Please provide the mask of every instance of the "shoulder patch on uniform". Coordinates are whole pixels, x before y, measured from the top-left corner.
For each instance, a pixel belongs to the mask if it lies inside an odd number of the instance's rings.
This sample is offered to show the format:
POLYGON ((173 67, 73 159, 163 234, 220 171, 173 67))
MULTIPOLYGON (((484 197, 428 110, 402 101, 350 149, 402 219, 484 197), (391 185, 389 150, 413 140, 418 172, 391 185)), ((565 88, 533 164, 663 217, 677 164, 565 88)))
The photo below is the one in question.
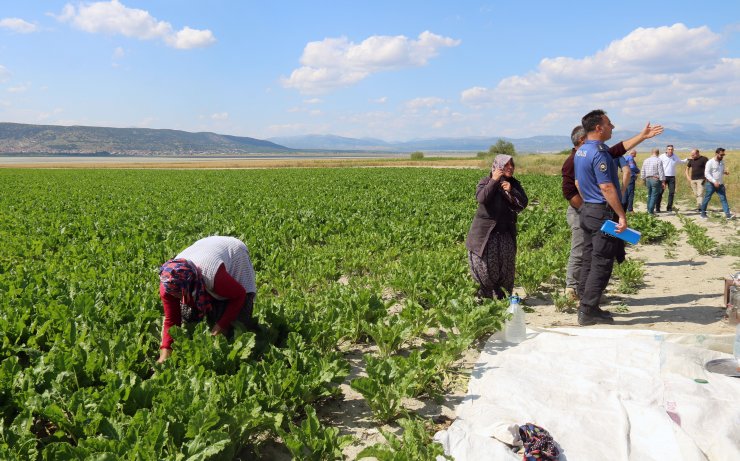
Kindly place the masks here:
POLYGON ((581 157, 585 157, 587 155, 586 152, 586 151, 579 149, 575 154, 575 156, 581 157))
POLYGON ((598 164, 599 171, 604 172, 608 171, 607 170, 607 166, 605 162, 602 162, 598 164))

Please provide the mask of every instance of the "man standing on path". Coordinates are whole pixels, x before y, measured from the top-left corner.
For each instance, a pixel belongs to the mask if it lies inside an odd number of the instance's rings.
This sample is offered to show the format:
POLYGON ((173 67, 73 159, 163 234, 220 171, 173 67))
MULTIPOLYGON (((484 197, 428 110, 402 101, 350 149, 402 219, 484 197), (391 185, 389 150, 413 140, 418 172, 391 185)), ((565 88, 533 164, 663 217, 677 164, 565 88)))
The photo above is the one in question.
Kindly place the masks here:
POLYGON ((600 298, 608 283, 611 275, 615 258, 624 259, 624 241, 608 235, 599 230, 605 221, 617 219, 616 233, 624 231, 627 227, 627 218, 621 203, 621 194, 616 166, 604 141, 610 140, 614 126, 603 110, 594 110, 585 115, 581 121, 586 133, 587 139, 574 156, 576 184, 584 203, 581 211, 580 222, 584 238, 581 274, 579 284, 580 301, 578 315, 578 325, 593 325, 599 323, 614 323, 611 313, 602 310, 599 305, 600 298))
POLYGON ((700 212, 704 194, 706 178, 705 177, 705 168, 708 161, 708 158, 700 154, 699 149, 693 149, 687 162, 687 167, 685 171, 685 175, 695 197, 697 206, 696 211, 700 212))
POLYGON ((636 177, 640 174, 640 170, 637 166, 636 161, 637 150, 633 149, 623 157, 627 160, 629 172, 630 170, 630 177, 629 182, 626 186, 622 202, 626 212, 633 212, 633 206, 636 177))
POLYGON ((716 149, 715 157, 707 161, 705 171, 705 178, 706 178, 704 199, 700 208, 701 218, 707 220, 706 210, 712 194, 716 193, 719 197, 724 212, 727 219, 731 219, 735 217, 730 211, 726 196, 725 187, 723 183, 723 175, 729 175, 729 172, 725 170, 725 165, 723 161, 725 154, 725 149, 720 147, 716 149))
MULTIPOLYGON (((582 126, 578 125, 572 130, 571 139, 573 146, 571 153, 566 159, 562 166, 561 172, 562 176, 562 192, 564 197, 569 203, 566 215, 567 221, 571 230, 571 246, 566 275, 566 296, 574 300, 579 300, 578 287, 582 263, 583 241, 583 232, 580 226, 580 212, 583 202, 575 183, 574 156, 586 139, 586 132, 582 126)), ((609 148, 609 152, 612 157, 621 157, 627 150, 636 146, 645 140, 663 133, 663 127, 659 125, 653 126, 648 122, 644 129, 639 133, 626 141, 620 142, 609 148)))
POLYGON ((660 151, 657 148, 652 150, 652 154, 643 163, 641 172, 641 176, 647 187, 647 212, 654 216, 656 209, 656 203, 660 194, 665 187, 665 176, 662 163, 659 158, 660 151))
MULTIPOLYGON (((668 198, 666 206, 666 211, 669 212, 673 211, 673 202, 675 193, 676 175, 676 163, 685 163, 688 161, 679 159, 674 153, 674 146, 669 144, 666 148, 666 152, 659 157, 663 165, 666 187, 668 190, 668 198)), ((656 213, 660 211, 663 192, 661 192, 658 197, 656 205, 656 213)))

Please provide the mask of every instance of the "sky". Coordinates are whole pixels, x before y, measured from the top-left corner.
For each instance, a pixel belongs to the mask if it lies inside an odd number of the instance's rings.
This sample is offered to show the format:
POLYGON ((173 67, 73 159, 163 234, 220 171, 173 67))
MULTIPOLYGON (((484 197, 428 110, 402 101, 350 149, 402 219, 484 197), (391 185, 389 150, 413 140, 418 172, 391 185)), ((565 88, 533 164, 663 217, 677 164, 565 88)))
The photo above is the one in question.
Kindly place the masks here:
POLYGON ((740 0, 617 1, 590 3, 573 1, 361 0, 346 1, 156 0, 67 1, 45 0, 3 0, 0 6, 0 121, 32 124, 159 128, 211 132, 257 138, 321 134, 400 141, 438 137, 567 135, 585 113, 598 107, 607 111, 618 130, 638 130, 648 121, 681 130, 699 126, 709 130, 740 127, 740 0))

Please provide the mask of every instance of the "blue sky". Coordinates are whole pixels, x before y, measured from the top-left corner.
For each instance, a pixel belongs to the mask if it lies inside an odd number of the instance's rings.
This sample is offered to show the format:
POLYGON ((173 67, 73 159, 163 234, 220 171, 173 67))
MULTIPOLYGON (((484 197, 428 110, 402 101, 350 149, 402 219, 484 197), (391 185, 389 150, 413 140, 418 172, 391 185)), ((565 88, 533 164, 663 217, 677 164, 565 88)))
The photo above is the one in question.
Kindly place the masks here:
POLYGON ((648 120, 679 129, 697 124, 706 127, 740 127, 740 1, 619 1, 591 3, 563 1, 354 1, 120 0, 104 1, 4 0, 0 9, 0 121, 41 124, 163 128, 212 132, 260 138, 309 134, 331 134, 399 141, 430 137, 567 135, 583 114, 596 107, 607 110, 618 129, 636 130, 648 120))

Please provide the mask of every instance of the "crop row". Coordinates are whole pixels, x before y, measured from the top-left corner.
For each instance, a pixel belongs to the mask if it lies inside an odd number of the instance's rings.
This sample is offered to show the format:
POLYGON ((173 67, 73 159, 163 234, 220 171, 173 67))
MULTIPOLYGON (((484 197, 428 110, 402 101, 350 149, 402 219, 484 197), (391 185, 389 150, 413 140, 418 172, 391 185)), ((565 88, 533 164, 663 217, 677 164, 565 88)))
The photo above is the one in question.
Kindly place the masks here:
MULTIPOLYGON (((405 416, 402 398, 444 393, 446 372, 474 340, 502 327, 504 304, 478 301, 467 271, 464 241, 475 207, 474 192, 481 170, 401 169, 284 169, 280 170, 222 171, 0 171, 0 242, 0 458, 5 459, 134 459, 226 459, 257 456, 263 441, 280 437, 297 459, 341 458, 341 446, 349 441, 317 420, 314 409, 333 396, 350 371, 343 352, 348 344, 372 344, 375 352, 365 356, 367 377, 352 379, 351 386, 362 393, 379 422, 405 416), (262 326, 257 333, 239 332, 230 340, 210 337, 200 325, 177 329, 173 358, 163 365, 155 365, 161 325, 157 267, 194 241, 206 235, 232 235, 247 242, 258 278, 256 313, 262 326)), ((523 176, 522 181, 532 201, 520 219, 517 283, 529 293, 562 285, 569 236, 557 177, 523 176)), ((419 432, 411 419, 403 424, 419 432)))

